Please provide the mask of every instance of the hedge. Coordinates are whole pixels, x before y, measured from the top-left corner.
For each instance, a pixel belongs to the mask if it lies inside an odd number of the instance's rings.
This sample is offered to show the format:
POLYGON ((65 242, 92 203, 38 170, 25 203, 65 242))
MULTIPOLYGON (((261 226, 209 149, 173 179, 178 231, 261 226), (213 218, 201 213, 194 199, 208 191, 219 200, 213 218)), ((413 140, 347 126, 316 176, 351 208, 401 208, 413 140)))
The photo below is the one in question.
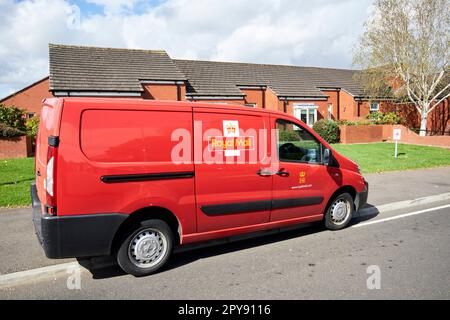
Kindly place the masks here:
POLYGON ((322 119, 316 122, 315 122, 313 126, 313 130, 319 134, 323 139, 329 143, 338 143, 340 140, 340 135, 339 124, 336 122, 332 120, 326 120, 322 119))

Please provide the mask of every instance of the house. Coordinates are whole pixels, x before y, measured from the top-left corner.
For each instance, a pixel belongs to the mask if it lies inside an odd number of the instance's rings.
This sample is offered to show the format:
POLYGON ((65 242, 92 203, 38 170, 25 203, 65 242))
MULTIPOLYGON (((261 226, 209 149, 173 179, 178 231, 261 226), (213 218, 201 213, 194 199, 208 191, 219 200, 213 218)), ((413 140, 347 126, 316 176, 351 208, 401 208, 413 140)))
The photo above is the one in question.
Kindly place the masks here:
MULTIPOLYGON (((28 109, 29 114, 39 113, 41 100, 46 97, 59 96, 124 97, 142 99, 181 100, 240 104, 251 107, 283 111, 292 114, 311 126, 320 119, 348 120, 364 119, 370 112, 381 111, 395 111, 402 115, 410 127, 419 127, 419 116, 413 106, 395 104, 391 100, 369 101, 364 97, 362 88, 355 80, 355 70, 279 65, 221 62, 172 59, 165 51, 106 48, 49 44, 50 76, 39 81, 1 100, 0 104, 15 105, 28 109)), ((450 123, 450 114, 449 99, 431 113, 428 128, 431 132, 443 134, 450 123)))

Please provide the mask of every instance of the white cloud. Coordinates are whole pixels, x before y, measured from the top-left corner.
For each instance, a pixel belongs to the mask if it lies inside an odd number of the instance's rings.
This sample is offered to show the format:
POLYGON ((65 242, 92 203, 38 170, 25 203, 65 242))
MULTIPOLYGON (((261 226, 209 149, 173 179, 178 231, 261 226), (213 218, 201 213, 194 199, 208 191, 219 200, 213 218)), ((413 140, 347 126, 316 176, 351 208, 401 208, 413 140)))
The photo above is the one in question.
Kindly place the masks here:
POLYGON ((166 50, 173 58, 184 58, 255 62, 338 67, 351 67, 351 50, 367 17, 372 0, 323 0, 315 1, 265 0, 226 0, 167 0, 153 6, 143 4, 143 0, 86 0, 104 7, 102 13, 86 15, 82 10, 79 23, 73 23, 73 5, 67 0, 25 0, 18 2, 11 0, 0 0, 0 98, 48 74, 48 43, 74 44, 166 50))

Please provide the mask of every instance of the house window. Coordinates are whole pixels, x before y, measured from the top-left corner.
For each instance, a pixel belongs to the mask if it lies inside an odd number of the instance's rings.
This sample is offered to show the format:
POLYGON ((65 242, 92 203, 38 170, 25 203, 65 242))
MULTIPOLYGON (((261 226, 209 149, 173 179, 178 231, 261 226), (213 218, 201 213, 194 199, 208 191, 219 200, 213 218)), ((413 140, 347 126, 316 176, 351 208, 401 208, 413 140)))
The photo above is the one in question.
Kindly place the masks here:
POLYGON ((26 117, 28 119, 30 119, 34 117, 35 116, 35 112, 27 112, 26 117))
POLYGON ((370 112, 378 112, 379 110, 379 102, 371 102, 370 105, 370 112))
POLYGON ((253 108, 256 108, 257 106, 257 104, 255 103, 246 103, 245 106, 253 108))
POLYGON ((312 126, 317 120, 317 106, 313 104, 295 104, 293 108, 294 108, 294 116, 302 121, 309 126, 312 126))
POLYGON ((328 106, 328 120, 332 120, 333 112, 333 106, 334 105, 330 104, 328 106))

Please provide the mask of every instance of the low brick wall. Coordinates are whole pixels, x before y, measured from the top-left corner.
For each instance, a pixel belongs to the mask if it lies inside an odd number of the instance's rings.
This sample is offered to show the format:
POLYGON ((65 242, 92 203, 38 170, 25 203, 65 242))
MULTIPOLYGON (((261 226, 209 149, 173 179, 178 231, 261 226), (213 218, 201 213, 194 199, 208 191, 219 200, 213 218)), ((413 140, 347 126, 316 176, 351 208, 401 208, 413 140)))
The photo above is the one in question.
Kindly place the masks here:
POLYGON ((402 130, 400 143, 434 146, 445 147, 450 148, 450 136, 428 136, 422 137, 411 130, 401 125, 363 125, 359 126, 340 126, 340 132, 341 130, 340 139, 341 143, 361 143, 372 142, 393 141, 392 137, 394 129, 400 129, 402 130))
POLYGON ((341 143, 355 143, 374 142, 378 142, 383 141, 383 135, 384 125, 362 125, 360 126, 340 126, 340 139, 341 143))
POLYGON ((8 138, 0 138, 0 159, 15 158, 22 158, 32 156, 32 139, 26 136, 20 136, 22 137, 8 138))

